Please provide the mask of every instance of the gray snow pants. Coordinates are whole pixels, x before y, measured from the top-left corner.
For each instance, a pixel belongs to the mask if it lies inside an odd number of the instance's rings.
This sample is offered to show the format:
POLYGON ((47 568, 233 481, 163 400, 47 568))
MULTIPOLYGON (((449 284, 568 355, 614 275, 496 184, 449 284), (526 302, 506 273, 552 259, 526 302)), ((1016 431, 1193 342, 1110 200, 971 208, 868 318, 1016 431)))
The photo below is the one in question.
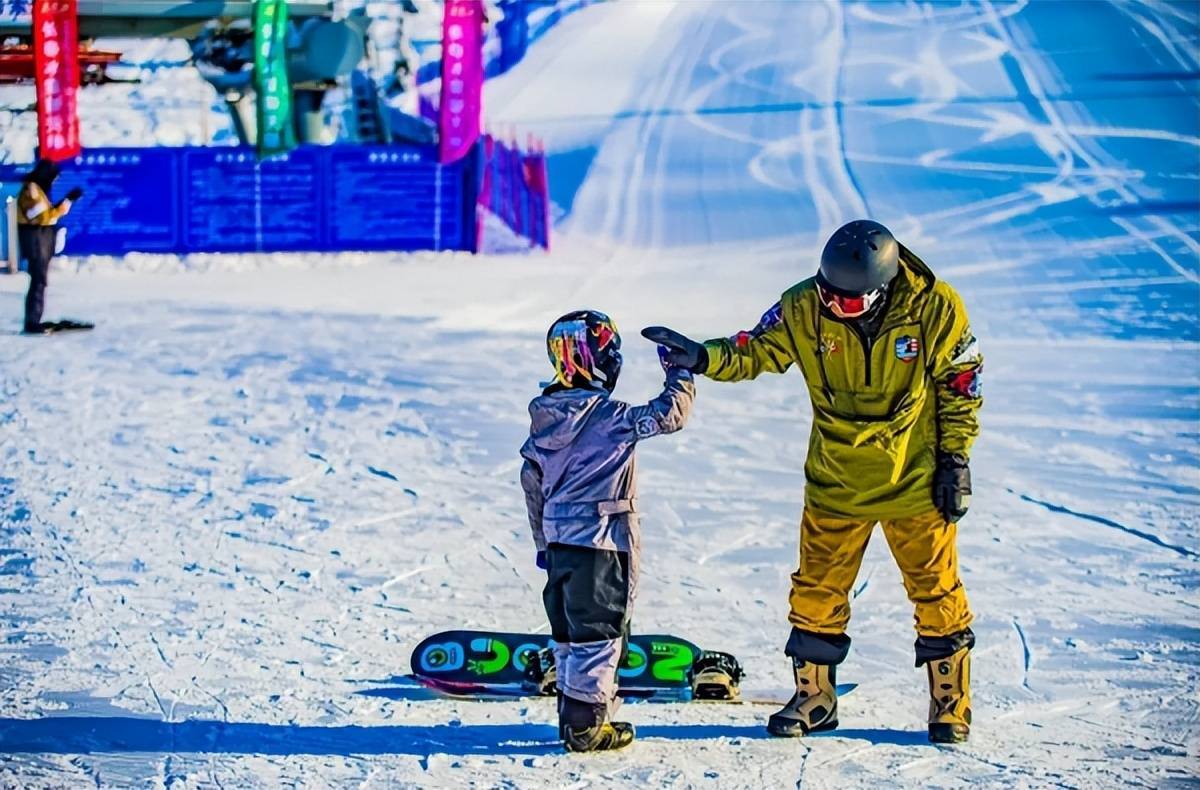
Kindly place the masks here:
POLYGON ((631 570, 629 553, 554 543, 547 547, 548 578, 543 597, 554 643, 558 687, 566 695, 578 700, 615 708, 618 667, 626 647, 631 605, 631 570))

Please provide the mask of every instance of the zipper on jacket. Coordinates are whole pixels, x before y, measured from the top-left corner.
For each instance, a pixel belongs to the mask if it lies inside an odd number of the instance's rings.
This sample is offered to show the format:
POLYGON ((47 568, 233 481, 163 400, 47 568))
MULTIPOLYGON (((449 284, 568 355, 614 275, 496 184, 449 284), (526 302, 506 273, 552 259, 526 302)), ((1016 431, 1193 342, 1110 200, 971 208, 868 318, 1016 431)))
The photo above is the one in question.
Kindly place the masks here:
POLYGON ((857 321, 849 323, 853 332, 859 339, 863 349, 864 354, 865 386, 870 387, 872 383, 872 350, 874 343, 874 338, 868 336, 862 326, 857 321))

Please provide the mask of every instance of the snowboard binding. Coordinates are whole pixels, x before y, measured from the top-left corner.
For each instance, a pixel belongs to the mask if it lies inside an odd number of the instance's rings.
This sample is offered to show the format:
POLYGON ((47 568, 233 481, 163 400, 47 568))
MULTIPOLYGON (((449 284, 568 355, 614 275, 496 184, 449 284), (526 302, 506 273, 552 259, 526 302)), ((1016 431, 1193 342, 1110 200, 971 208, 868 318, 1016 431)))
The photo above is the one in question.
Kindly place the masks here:
POLYGON ((524 672, 524 683, 529 690, 538 696, 555 696, 557 692, 557 674, 553 649, 548 647, 542 649, 528 658, 524 672))
MULTIPOLYGON (((699 700, 732 701, 738 699, 740 682, 744 675, 741 665, 732 654, 714 651, 702 651, 693 664, 690 670, 692 698, 699 700)), ((539 696, 555 696, 557 689, 557 676, 554 653, 551 648, 544 648, 527 660, 524 673, 524 682, 529 691, 539 696)))
POLYGON ((731 701, 738 699, 740 682, 744 675, 741 665, 733 655, 716 651, 703 651, 695 661, 692 668, 692 689, 694 698, 700 700, 716 700, 731 701))

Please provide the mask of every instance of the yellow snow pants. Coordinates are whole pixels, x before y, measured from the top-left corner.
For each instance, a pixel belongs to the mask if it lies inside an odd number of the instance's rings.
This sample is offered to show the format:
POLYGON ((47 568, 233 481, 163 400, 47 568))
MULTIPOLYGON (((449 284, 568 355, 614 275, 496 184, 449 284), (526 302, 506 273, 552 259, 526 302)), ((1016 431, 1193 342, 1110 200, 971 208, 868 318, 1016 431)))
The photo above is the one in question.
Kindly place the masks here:
MULTIPOLYGON (((792 576, 789 620, 796 628, 820 634, 843 634, 850 619, 849 593, 857 576, 875 521, 840 518, 817 513, 806 507, 802 517, 799 567, 792 576)), ((933 637, 947 636, 966 629, 972 620, 964 588, 959 576, 956 545, 956 525, 946 521, 935 511, 923 515, 880 522, 892 554, 901 572, 908 597, 915 607, 915 624, 918 635, 933 637)))

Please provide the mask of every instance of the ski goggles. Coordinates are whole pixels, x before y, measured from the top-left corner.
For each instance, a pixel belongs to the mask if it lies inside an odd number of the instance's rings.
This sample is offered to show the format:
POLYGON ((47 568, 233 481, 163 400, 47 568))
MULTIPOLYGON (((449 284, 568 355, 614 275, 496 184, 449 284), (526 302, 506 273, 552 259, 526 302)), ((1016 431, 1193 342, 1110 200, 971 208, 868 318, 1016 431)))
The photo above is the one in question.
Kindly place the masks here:
POLYGON ((854 297, 838 294, 818 284, 818 294, 823 305, 836 317, 846 319, 857 318, 867 313, 874 305, 878 303, 883 294, 883 289, 876 289, 854 297))

